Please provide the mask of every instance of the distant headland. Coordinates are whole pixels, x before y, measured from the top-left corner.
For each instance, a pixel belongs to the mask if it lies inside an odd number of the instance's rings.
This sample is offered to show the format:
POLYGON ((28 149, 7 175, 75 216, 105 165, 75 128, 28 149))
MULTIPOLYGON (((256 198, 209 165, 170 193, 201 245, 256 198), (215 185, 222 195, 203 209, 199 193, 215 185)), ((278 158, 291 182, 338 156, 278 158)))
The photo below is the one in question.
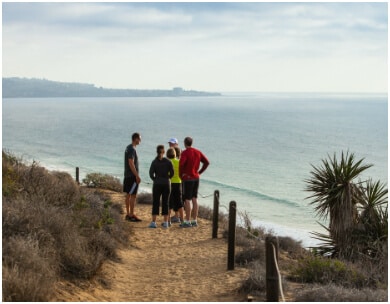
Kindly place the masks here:
POLYGON ((180 87, 176 87, 171 90, 147 89, 113 89, 98 87, 92 84, 61 82, 43 79, 11 77, 12 78, 2 78, 2 98, 26 98, 49 97, 167 97, 214 96, 221 96, 221 93, 213 92, 207 92, 191 90, 186 90, 180 87))

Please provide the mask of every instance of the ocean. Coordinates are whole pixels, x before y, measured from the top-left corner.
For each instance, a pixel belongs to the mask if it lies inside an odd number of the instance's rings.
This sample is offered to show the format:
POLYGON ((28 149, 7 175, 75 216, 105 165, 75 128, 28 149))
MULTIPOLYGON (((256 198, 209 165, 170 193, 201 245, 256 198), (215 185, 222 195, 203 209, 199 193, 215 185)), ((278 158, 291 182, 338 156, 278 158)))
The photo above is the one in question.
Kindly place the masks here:
POLYGON ((137 148, 140 163, 141 191, 151 191, 151 181, 148 175, 149 166, 154 158, 157 144, 166 145, 170 137, 178 137, 181 148, 186 135, 194 138, 193 146, 201 150, 209 159, 211 164, 201 178, 199 193, 199 203, 212 208, 214 191, 219 189, 221 206, 220 211, 227 213, 229 202, 235 200, 239 214, 248 214, 253 226, 261 226, 281 236, 290 236, 302 242, 304 246, 313 246, 319 242, 311 237, 311 232, 323 232, 305 191, 305 179, 310 178, 311 165, 320 166, 322 160, 335 154, 340 156, 342 151, 354 153, 357 159, 364 158, 366 164, 374 164, 361 176, 362 180, 369 178, 387 183, 388 175, 388 115, 387 94, 336 94, 226 93, 221 96, 213 97, 73 98, 18 98, 2 100, 2 145, 4 149, 22 158, 29 164, 33 159, 50 170, 66 171, 75 177, 75 168, 79 166, 81 179, 91 172, 106 173, 123 179, 124 149, 130 143, 132 132, 141 132, 142 142, 137 148))

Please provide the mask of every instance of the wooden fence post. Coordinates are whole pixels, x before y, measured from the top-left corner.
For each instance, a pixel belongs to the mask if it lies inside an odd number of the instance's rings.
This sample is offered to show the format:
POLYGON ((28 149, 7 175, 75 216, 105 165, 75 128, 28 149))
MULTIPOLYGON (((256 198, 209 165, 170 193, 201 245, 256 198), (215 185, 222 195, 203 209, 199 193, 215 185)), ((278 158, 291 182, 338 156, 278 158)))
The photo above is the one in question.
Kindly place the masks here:
POLYGON ((213 221, 212 234, 212 238, 217 238, 218 231, 218 227, 219 209, 219 192, 220 191, 216 190, 214 192, 214 200, 213 217, 213 221))
POLYGON ((76 180, 77 184, 81 184, 79 182, 79 167, 76 167, 76 180))
POLYGON ((229 205, 229 218, 228 239, 228 270, 234 270, 235 254, 235 244, 236 224, 236 203, 235 201, 231 201, 229 205))
POLYGON ((278 256, 278 237, 266 237, 265 245, 266 247, 266 295, 267 301, 272 302, 279 302, 279 277, 277 268, 278 256))

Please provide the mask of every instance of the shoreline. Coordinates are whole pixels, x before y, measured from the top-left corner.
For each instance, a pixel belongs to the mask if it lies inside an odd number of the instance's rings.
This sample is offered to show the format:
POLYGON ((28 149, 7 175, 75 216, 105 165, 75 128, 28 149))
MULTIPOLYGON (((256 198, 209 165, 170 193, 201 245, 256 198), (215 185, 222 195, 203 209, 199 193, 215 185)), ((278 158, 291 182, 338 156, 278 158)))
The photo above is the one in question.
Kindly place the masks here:
MULTIPOLYGON (((318 245, 319 241, 314 239, 310 235, 312 231, 300 228, 296 228, 272 222, 256 219, 255 219, 248 214, 253 227, 263 228, 265 231, 270 232, 277 236, 290 237, 297 241, 301 242, 303 247, 307 248, 318 245)), ((76 180, 76 166, 73 170, 68 166, 64 165, 49 165, 43 161, 31 159, 26 159, 21 156, 24 163, 31 164, 34 160, 41 166, 45 168, 49 171, 56 171, 65 172, 71 175, 74 180, 76 180)), ((85 178, 87 174, 94 172, 111 175, 119 179, 122 184, 122 178, 115 174, 105 173, 98 170, 91 170, 81 167, 80 168, 79 180, 81 184, 84 177, 85 178)), ((148 182, 142 181, 139 189, 139 193, 145 193, 152 194, 152 182, 148 182)), ((199 192, 200 197, 199 204, 204 207, 208 207, 212 209, 213 207, 212 203, 202 203, 203 197, 199 192)), ((228 215, 228 210, 225 205, 223 209, 221 207, 222 203, 220 205, 220 211, 227 215, 228 215)), ((237 221, 237 225, 240 225, 242 222, 238 214, 237 221)), ((212 193, 210 199, 212 202, 214 193, 212 193)), ((247 212, 247 209, 242 211, 247 212)), ((208 198, 210 195, 206 195, 208 198)))

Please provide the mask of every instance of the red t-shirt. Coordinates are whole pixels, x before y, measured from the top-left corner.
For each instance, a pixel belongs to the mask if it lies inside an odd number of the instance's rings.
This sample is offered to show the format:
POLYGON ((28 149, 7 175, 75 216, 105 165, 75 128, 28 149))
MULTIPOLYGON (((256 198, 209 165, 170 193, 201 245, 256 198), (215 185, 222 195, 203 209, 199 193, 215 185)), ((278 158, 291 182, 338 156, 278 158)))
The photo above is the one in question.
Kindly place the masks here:
POLYGON ((209 164, 209 161, 205 155, 200 151, 196 149, 191 147, 187 147, 180 155, 179 170, 179 175, 182 180, 192 180, 199 179, 200 174, 205 171, 209 164), (200 163, 202 163, 202 167, 199 171, 200 163))

